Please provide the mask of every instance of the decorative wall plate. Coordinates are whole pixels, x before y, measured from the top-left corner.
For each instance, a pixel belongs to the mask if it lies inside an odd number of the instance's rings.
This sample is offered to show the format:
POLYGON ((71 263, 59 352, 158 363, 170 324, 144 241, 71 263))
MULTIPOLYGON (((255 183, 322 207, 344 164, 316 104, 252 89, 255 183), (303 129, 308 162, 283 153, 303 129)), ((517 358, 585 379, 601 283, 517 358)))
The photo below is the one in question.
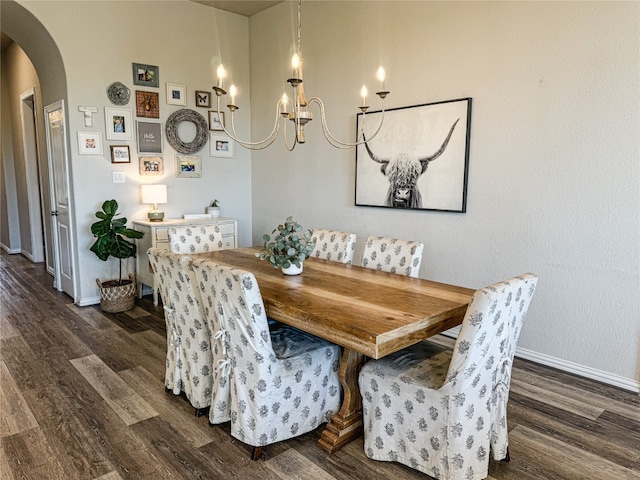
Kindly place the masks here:
POLYGON ((129 103, 131 92, 125 85, 120 82, 114 82, 106 90, 109 100, 115 105, 123 106, 129 103))
POLYGON ((165 131, 167 140, 172 147, 179 153, 188 155, 199 151, 206 145, 208 138, 208 124, 204 117, 196 111, 189 109, 180 109, 169 116, 166 122, 165 131), (185 121, 192 122, 196 128, 196 134, 194 139, 190 142, 185 142, 179 137, 178 130, 178 125, 185 121))

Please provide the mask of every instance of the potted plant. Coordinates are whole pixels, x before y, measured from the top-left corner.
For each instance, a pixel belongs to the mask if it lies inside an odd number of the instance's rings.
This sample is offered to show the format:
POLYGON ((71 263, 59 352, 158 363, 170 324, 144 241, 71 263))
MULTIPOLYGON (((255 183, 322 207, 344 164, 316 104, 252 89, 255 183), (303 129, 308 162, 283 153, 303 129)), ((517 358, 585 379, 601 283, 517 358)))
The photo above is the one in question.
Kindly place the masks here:
POLYGON ((275 268, 281 267, 284 274, 295 275, 302 272, 304 260, 310 255, 314 248, 316 239, 312 237, 311 229, 304 231, 302 226, 295 221, 292 216, 288 216, 285 223, 277 226, 272 232, 274 235, 273 241, 268 233, 263 235, 263 249, 255 255, 262 260, 266 260, 275 268))
POLYGON ((102 211, 98 211, 94 214, 99 220, 91 225, 91 231, 96 240, 89 249, 96 254, 100 260, 105 261, 112 256, 119 259, 119 276, 117 280, 109 280, 102 282, 96 279, 100 292, 100 305, 103 311, 114 313, 133 309, 135 301, 135 282, 131 279, 122 279, 122 260, 131 257, 135 257, 136 251, 136 244, 126 240, 125 237, 131 239, 138 239, 142 237, 143 233, 126 227, 127 217, 116 218, 118 205, 115 199, 105 201, 102 205, 102 211))
POLYGON ((205 213, 211 214, 212 217, 215 218, 219 217, 220 215, 219 201, 216 199, 214 199, 207 208, 207 212, 205 213))

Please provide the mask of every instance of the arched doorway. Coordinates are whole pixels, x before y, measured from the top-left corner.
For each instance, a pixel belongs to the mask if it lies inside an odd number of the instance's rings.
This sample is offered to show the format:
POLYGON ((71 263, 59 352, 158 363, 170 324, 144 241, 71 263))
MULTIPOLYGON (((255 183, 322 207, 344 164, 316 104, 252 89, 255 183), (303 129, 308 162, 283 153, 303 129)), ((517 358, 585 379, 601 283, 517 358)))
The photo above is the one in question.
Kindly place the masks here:
MULTIPOLYGON (((34 96, 36 115, 40 115, 39 122, 40 129, 37 138, 37 147, 40 151, 39 173, 42 203, 41 215, 45 233, 44 235, 48 257, 56 257, 59 252, 55 251, 52 239, 52 217, 50 180, 51 180, 47 163, 47 154, 43 114, 45 106, 58 102, 66 102, 67 92, 66 75, 61 55, 55 43, 44 26, 28 11, 13 0, 1 1, 0 30, 11 38, 20 48, 28 58, 32 64, 40 83, 40 97, 34 96)), ((77 289, 73 281, 70 287, 63 290, 75 299, 77 289)), ((68 195, 70 204, 73 204, 72 198, 73 194, 71 182, 67 182, 69 187, 68 195)), ((50 268, 55 269, 56 261, 52 261, 50 268)), ((68 135, 64 141, 68 150, 68 135)), ((71 235, 70 242, 75 243, 75 239, 71 235)), ((70 222, 73 223, 73 215, 70 215, 70 222)), ((70 170, 68 164, 66 171, 70 174, 70 170)), ((61 285, 57 285, 57 289, 61 289, 61 285)))

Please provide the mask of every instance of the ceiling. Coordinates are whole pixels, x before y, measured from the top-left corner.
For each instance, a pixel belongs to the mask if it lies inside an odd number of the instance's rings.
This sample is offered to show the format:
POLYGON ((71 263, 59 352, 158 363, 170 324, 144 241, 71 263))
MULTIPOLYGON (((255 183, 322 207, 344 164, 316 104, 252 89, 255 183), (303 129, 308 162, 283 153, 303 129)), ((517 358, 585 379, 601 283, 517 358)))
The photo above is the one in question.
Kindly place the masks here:
POLYGON ((212 0, 191 0, 194 2, 213 7, 233 13, 239 14, 248 17, 267 9, 281 2, 285 0, 269 1, 261 0, 257 1, 249 0, 228 0, 224 1, 212 0))

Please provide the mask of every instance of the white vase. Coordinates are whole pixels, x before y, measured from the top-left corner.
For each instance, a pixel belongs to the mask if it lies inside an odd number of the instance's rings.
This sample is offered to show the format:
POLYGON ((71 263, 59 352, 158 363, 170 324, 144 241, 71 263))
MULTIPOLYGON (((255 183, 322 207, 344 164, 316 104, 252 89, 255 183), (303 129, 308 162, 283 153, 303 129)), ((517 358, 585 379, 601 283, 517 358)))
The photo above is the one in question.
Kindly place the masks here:
POLYGON ((298 275, 302 273, 303 269, 303 262, 301 262, 299 267, 292 263, 290 267, 286 268, 282 267, 282 273, 286 275, 298 275))
POLYGON ((207 207, 206 213, 211 215, 212 218, 216 218, 220 216, 220 208, 218 207, 207 207))

